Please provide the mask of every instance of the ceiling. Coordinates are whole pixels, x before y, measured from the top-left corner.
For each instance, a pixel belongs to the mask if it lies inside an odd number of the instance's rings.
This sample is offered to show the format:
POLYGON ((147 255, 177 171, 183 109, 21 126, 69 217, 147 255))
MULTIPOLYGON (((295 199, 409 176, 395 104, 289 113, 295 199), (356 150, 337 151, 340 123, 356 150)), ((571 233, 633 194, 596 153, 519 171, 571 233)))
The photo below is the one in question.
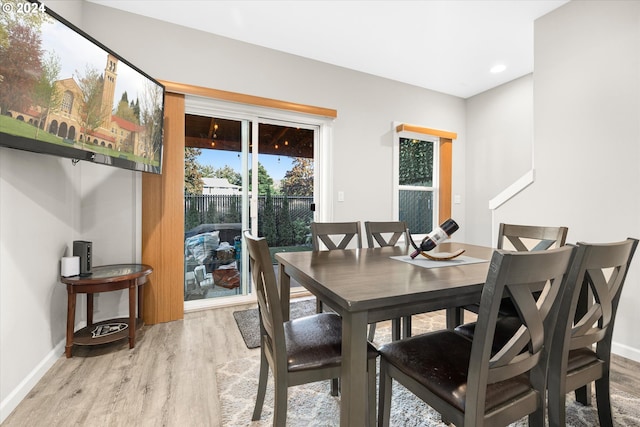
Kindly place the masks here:
POLYGON ((568 0, 486 0, 370 1, 361 0, 323 1, 302 0, 294 1, 208 1, 86 0, 91 2, 320 61, 460 97, 467 98, 527 74, 533 71, 533 22, 539 17, 565 4, 568 0), (502 73, 491 73, 490 68, 502 63, 506 68, 502 73))

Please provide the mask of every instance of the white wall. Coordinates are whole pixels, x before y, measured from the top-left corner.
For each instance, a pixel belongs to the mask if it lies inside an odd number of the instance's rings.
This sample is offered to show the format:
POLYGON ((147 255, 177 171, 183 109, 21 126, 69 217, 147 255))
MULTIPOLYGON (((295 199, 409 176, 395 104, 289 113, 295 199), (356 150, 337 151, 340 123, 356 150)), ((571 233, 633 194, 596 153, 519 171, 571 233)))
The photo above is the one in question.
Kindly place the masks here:
MULTIPOLYGON (((464 196, 465 103, 462 99, 336 67, 122 12, 90 3, 60 0, 46 2, 47 6, 68 19, 155 78, 336 109, 339 114, 333 125, 332 188, 345 192, 345 202, 334 201, 334 220, 391 219, 391 164, 392 122, 399 121, 459 133, 453 149, 454 166, 453 191, 464 196)), ((4 419, 52 363, 63 354, 66 306, 66 292, 58 280, 58 260, 75 239, 93 241, 94 265, 137 261, 140 250, 140 174, 82 162, 73 168, 69 160, 0 148, 0 241, 2 252, 0 332, 2 339, 0 354, 0 395, 2 406, 0 419, 4 419)), ((100 294, 96 302, 96 320, 108 318, 115 312, 126 314, 126 299, 121 292, 100 294)), ((456 238, 464 240, 464 204, 454 206, 453 216, 462 224, 456 238)), ((80 298, 76 323, 84 323, 84 298, 80 298)))
POLYGON ((489 207, 489 202, 526 173, 532 169, 533 157, 533 76, 530 74, 467 99, 467 116, 466 129, 469 143, 466 148, 466 187, 467 195, 466 212, 467 228, 466 241, 473 244, 490 245, 498 232, 492 228, 492 213, 489 207))
MULTIPOLYGON (((3 420, 16 404, 63 353, 66 328, 67 295, 65 286, 59 282, 59 261, 62 256, 72 255, 72 240, 88 240, 93 242, 93 265, 136 262, 140 260, 139 205, 136 201, 141 173, 80 162, 74 167, 70 159, 0 148, 0 371, 3 420)), ((97 295, 94 312, 96 321, 128 314, 127 296, 123 291, 97 295)), ((76 317, 76 327, 86 324, 86 305, 84 296, 79 296, 76 317)))
MULTIPOLYGON (((640 237, 640 2, 594 1, 573 1, 535 22, 534 119, 536 181, 496 212, 495 222, 508 222, 565 225, 569 227, 568 241, 604 242, 622 240, 628 237, 640 237)), ((614 352, 640 362, 640 335, 637 330, 640 318, 640 254, 636 254, 621 298, 614 336, 614 352)))
MULTIPOLYGON (((458 133, 458 138, 454 143, 454 167, 453 192, 464 196, 464 181, 465 107, 462 99, 260 47, 126 13, 86 2, 83 23, 98 40, 103 40, 113 49, 126 58, 134 58, 137 65, 158 79, 178 82, 335 109, 339 114, 333 125, 333 152, 331 160, 333 172, 330 185, 333 189, 333 220, 391 219, 392 173, 392 122, 399 121, 458 133), (337 191, 344 191, 345 202, 337 202, 337 191), (112 31, 117 21, 118 31, 112 31)), ((456 235, 459 240, 464 238, 464 204, 455 205, 453 215, 461 224, 461 230, 456 235)))
MULTIPOLYGON (((66 328, 67 295, 65 286, 59 282, 59 261, 62 256, 72 255, 72 240, 92 240, 94 250, 93 265, 136 262, 140 261, 140 173, 82 162, 73 167, 70 159, 0 148, 0 421, 4 420, 18 403, 57 359, 63 357, 66 328)), ((128 314, 128 298, 123 291, 99 295, 95 301, 95 321, 128 314)), ((82 14, 81 2, 61 1, 56 10, 77 24, 82 14)), ((79 296, 76 314, 76 328, 86 324, 86 305, 84 296, 79 296)))

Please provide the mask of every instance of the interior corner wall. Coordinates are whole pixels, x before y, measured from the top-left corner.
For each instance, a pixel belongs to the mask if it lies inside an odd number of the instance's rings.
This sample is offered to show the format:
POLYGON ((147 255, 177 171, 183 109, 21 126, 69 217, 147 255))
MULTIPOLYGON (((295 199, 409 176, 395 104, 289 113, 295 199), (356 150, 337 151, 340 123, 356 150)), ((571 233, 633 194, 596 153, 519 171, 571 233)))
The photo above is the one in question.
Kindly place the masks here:
MULTIPOLYGON (((535 22, 534 121, 535 182, 496 211, 494 222, 512 222, 551 225, 563 225, 569 228, 567 241, 606 242, 623 240, 628 237, 640 238, 640 82, 640 2, 612 1, 572 1, 535 22)), ((640 313, 640 253, 636 255, 629 272, 618 310, 613 340, 613 352, 640 362, 640 335, 637 331, 640 313)))
POLYGON ((533 75, 529 74, 467 99, 467 121, 466 126, 468 141, 466 152, 467 231, 466 238, 467 243, 491 246, 497 232, 492 225, 492 213, 488 202, 533 168, 533 75))
MULTIPOLYGON (((74 166, 69 159, 5 148, 0 148, 0 340, 0 372, 1 414, 3 420, 51 365, 64 354, 66 330, 67 295, 65 286, 60 281, 60 257, 72 255, 72 240, 88 240, 93 242, 93 265, 134 262, 139 260, 139 208, 135 201, 139 192, 139 173, 81 162, 74 166)), ((128 299, 124 291, 99 294, 94 302, 94 320, 99 321, 114 317, 124 317, 128 312, 128 299)), ((77 298, 76 328, 86 324, 86 304, 84 296, 80 294, 77 298)))
MULTIPOLYGON (((83 162, 73 165, 69 159, 0 147, 0 423, 4 420, 55 361, 64 356, 66 329, 67 295, 65 286, 59 282, 61 256, 72 255, 72 241, 77 240, 93 241, 93 265, 135 262, 140 260, 140 173, 83 162)), ((95 321, 124 316, 128 313, 128 298, 123 291, 100 294, 95 301, 95 321)), ((55 5, 58 13, 78 25, 82 16, 82 1, 48 1, 46 5, 55 5)), ((79 295, 76 313, 76 328, 86 324, 86 304, 84 296, 79 295)))

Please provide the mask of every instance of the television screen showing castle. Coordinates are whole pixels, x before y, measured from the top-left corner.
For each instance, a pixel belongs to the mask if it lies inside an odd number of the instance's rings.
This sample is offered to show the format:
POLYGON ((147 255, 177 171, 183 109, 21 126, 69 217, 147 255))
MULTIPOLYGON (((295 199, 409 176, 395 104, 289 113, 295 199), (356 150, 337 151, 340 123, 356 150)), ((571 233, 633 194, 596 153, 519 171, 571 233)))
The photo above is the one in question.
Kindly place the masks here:
POLYGON ((88 38, 43 11, 26 14, 15 9, 3 12, 0 23, 0 132, 102 154, 106 156, 126 159, 160 168, 162 145, 163 87, 158 83, 88 38))

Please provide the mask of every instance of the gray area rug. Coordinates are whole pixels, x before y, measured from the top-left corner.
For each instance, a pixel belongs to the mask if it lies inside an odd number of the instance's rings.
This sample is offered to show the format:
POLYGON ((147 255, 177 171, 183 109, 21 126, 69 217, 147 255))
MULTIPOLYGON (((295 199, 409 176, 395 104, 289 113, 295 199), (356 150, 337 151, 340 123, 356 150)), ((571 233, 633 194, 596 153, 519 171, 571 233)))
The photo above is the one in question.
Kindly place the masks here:
MULTIPOLYGON (((259 366, 259 351, 253 356, 225 363, 216 367, 216 379, 221 407, 222 425, 226 427, 247 426, 272 426, 273 404, 273 379, 270 373, 262 416, 259 421, 251 422, 257 389, 259 366)), ((288 388, 288 400, 287 427, 326 427, 339 425, 340 398, 330 395, 330 382, 325 381, 288 388)), ((399 384, 394 382, 391 412, 391 426, 402 427, 444 427, 439 414, 399 384)), ((622 427, 640 427, 640 397, 622 392, 612 387, 612 406, 614 425, 622 427)), ((591 427, 599 425, 595 403, 595 396, 593 396, 594 407, 585 407, 575 401, 571 392, 567 397, 567 426, 572 427, 591 427)), ((444 327, 446 318, 443 311, 413 316, 413 330, 415 334, 444 327)), ((295 308, 297 316, 315 312, 315 299, 292 303, 292 318, 295 308)), ((374 342, 378 345, 390 341, 390 322, 378 323, 374 342)), ((511 427, 524 427, 528 425, 528 419, 524 418, 511 427)), ((253 310, 255 328, 258 328, 257 310, 253 310)), ((250 317, 251 313, 244 313, 241 318, 250 317)))
MULTIPOLYGON (((229 362, 216 368, 216 377, 221 407, 222 425, 226 427, 246 426, 259 427, 272 425, 273 407, 273 379, 270 373, 262 415, 259 421, 251 422, 257 389, 259 366, 259 356, 257 352, 255 356, 229 362)), ((288 399, 287 427, 326 427, 339 425, 340 398, 331 396, 329 380, 289 388, 288 399)), ((398 427, 411 427, 446 426, 440 419, 440 415, 402 386, 394 381, 390 425, 398 427)), ((612 389, 614 425, 621 427, 636 427, 640 425, 640 398, 612 389)), ((575 402, 572 394, 567 394, 567 426, 572 427, 591 427, 599 425, 595 406, 585 407, 575 402)), ((515 427, 528 427, 527 417, 510 426, 515 427)))
MULTIPOLYGON (((233 315, 247 348, 251 349, 260 347, 260 338, 259 319, 258 308, 251 309, 233 312, 233 315)), ((294 319, 315 313, 316 309, 316 299, 306 299, 299 301, 293 301, 290 306, 290 318, 294 319)))

